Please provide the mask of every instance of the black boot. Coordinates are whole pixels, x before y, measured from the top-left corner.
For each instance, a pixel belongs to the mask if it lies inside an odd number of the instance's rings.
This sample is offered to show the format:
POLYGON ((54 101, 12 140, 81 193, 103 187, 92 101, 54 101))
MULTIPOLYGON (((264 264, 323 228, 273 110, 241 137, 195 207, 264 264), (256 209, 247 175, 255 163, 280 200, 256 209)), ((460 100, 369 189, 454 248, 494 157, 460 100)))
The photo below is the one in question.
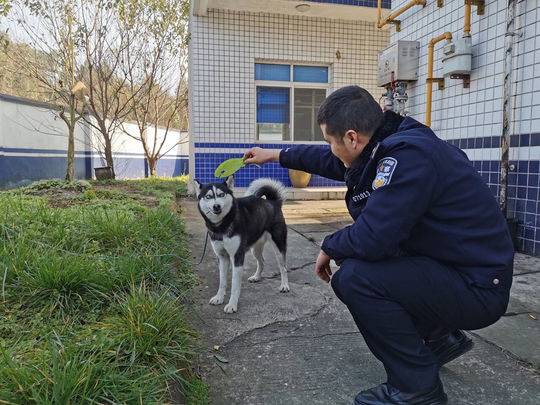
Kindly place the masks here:
POLYGON ((360 392, 356 397, 353 405, 441 405, 447 403, 447 397, 443 389, 442 384, 439 380, 434 388, 422 391, 411 393, 406 393, 399 390, 386 383, 381 384, 368 390, 360 392))
POLYGON ((430 340, 426 340, 426 344, 436 357, 440 366, 441 366, 455 359, 472 349, 474 343, 465 333, 459 330, 457 330, 446 335, 430 340))

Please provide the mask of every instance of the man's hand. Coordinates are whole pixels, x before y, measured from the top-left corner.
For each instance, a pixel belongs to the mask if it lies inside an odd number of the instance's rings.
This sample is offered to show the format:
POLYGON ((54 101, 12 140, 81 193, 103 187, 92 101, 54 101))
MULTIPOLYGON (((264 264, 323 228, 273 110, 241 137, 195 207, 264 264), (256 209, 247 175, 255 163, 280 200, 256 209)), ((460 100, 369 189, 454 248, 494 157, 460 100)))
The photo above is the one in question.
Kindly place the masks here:
POLYGON ((331 258, 321 249, 315 264, 315 271, 318 277, 324 281, 328 283, 332 274, 330 266, 330 262, 331 258))
POLYGON ((279 158, 280 150, 275 150, 263 149, 259 147, 253 147, 244 153, 244 162, 247 164, 263 164, 269 162, 278 162, 279 158))

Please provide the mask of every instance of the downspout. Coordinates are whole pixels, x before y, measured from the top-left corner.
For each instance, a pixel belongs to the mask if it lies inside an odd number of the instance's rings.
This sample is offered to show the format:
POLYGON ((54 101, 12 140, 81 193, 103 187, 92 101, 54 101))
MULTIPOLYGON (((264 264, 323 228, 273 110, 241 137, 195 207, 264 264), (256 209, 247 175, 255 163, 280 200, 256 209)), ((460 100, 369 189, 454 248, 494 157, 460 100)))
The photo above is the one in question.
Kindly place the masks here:
POLYGON ((400 29, 400 21, 395 19, 409 9, 417 5, 421 5, 424 8, 426 4, 426 0, 411 0, 406 4, 386 17, 383 21, 382 18, 382 0, 378 0, 378 5, 377 16, 378 16, 377 23, 377 28, 381 29, 386 25, 390 23, 396 25, 396 30, 399 31, 400 29))
POLYGON ((463 32, 464 30, 464 37, 466 36, 470 36, 471 24, 471 12, 472 14, 471 7, 471 2, 474 0, 465 0, 464 19, 464 27, 463 32))
POLYGON ((516 0, 508 0, 506 18, 505 47, 503 98, 503 120, 501 142, 501 170, 499 198, 499 202, 501 210, 504 216, 508 218, 507 196, 508 186, 509 156, 511 123, 512 121, 512 81, 513 59, 513 37, 515 34, 515 14, 516 0))
POLYGON ((437 43, 445 39, 450 42, 452 39, 452 33, 446 32, 436 37, 431 39, 428 46, 428 67, 427 76, 426 83, 427 81, 426 102, 426 118, 425 125, 431 127, 432 96, 432 86, 433 82, 439 82, 439 90, 444 88, 444 78, 433 78, 433 68, 434 48, 437 43))

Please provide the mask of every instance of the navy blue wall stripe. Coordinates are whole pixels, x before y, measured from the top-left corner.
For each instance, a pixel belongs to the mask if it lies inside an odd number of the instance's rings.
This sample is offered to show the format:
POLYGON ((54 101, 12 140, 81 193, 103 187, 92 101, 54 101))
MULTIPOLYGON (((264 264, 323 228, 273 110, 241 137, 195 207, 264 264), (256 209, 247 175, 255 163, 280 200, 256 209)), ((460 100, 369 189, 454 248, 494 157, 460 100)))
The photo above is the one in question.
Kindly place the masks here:
MULTIPOLYGON (((64 178, 66 167, 65 151, 63 156, 4 156, 0 156, 0 187, 15 187, 32 181, 53 178, 64 178)), ((114 156, 115 168, 118 178, 142 178, 147 174, 146 162, 143 157, 120 157, 114 156)), ((187 157, 172 159, 162 159, 158 161, 157 171, 159 176, 177 176, 189 173, 189 161, 187 157)), ((101 159, 97 157, 75 157, 75 177, 79 179, 87 179, 92 178, 94 167, 102 166, 101 159)))
MULTIPOLYGON (((252 165, 247 166, 239 171, 235 175, 235 185, 239 187, 246 187, 255 179, 263 177, 269 177, 280 181, 287 186, 291 186, 287 169, 283 168, 277 163, 270 163, 259 167, 252 165)), ((214 172, 217 166, 223 161, 230 158, 242 156, 241 154, 229 153, 195 153, 195 178, 202 183, 222 181, 214 177, 214 172)), ((317 187, 344 186, 344 183, 313 175, 308 186, 317 187)))

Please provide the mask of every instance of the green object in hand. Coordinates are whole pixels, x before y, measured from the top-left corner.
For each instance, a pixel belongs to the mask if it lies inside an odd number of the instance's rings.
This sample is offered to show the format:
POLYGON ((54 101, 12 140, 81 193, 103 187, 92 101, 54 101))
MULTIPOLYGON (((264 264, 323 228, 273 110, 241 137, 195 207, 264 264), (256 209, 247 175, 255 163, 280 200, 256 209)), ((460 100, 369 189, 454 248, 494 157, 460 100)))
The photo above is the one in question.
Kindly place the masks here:
POLYGON ((221 163, 216 169, 214 175, 218 178, 225 178, 232 175, 245 166, 244 158, 231 158, 221 163))

